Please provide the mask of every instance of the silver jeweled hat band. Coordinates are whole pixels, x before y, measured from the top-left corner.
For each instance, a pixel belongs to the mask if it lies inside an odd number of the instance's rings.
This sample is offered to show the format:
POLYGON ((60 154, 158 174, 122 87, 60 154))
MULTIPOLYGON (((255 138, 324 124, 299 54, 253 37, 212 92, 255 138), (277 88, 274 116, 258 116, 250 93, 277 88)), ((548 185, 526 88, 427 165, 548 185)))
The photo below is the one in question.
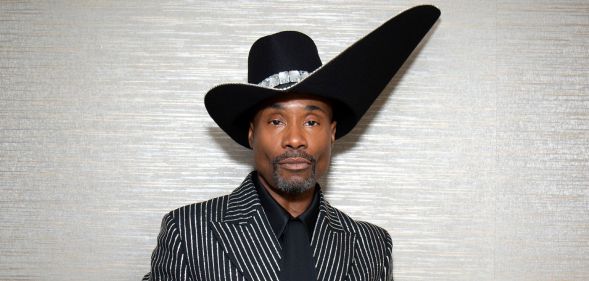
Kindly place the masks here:
POLYGON ((292 71, 283 71, 268 77, 259 83, 257 84, 264 87, 273 88, 277 86, 289 83, 295 83, 299 82, 310 75, 307 71, 291 70, 292 71))

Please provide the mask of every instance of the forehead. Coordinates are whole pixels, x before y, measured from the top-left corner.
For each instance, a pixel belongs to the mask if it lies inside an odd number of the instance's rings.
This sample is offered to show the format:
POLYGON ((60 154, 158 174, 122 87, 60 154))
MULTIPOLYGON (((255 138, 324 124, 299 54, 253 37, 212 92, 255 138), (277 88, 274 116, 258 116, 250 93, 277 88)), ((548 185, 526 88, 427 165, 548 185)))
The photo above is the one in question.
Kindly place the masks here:
POLYGON ((313 111, 322 112, 330 117, 332 116, 332 107, 328 101, 311 96, 303 95, 298 95, 296 96, 292 96, 275 99, 268 101, 261 106, 257 111, 255 115, 260 115, 260 113, 271 111, 280 111, 299 110, 312 112, 313 111))

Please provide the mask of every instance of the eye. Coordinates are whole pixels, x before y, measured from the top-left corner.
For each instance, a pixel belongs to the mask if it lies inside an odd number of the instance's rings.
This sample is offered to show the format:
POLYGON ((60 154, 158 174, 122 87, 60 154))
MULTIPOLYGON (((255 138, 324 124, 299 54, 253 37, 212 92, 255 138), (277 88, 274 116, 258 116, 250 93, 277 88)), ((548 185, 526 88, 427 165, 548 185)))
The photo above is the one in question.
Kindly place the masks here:
POLYGON ((305 124, 307 126, 316 126, 320 124, 317 121, 313 120, 308 120, 310 121, 306 121, 305 124))
POLYGON ((277 126, 281 125, 284 123, 281 120, 277 119, 273 119, 268 122, 270 125, 277 126))

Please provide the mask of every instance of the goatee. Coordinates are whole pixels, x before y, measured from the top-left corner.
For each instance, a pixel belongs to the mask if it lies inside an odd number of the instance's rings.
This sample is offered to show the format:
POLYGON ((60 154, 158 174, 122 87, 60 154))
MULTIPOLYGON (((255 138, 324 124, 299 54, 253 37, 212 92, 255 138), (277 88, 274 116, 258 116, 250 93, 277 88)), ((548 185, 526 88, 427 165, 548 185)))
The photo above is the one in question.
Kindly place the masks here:
POLYGON ((316 176, 315 167, 316 169, 316 159, 312 156, 303 151, 294 150, 292 151, 288 151, 280 155, 273 159, 273 172, 272 176, 278 190, 286 194, 295 195, 303 193, 311 189, 315 186, 317 181, 316 176), (307 177, 303 179, 287 179, 281 176, 278 171, 279 169, 279 162, 289 158, 301 158, 305 159, 311 163, 311 174, 307 177))

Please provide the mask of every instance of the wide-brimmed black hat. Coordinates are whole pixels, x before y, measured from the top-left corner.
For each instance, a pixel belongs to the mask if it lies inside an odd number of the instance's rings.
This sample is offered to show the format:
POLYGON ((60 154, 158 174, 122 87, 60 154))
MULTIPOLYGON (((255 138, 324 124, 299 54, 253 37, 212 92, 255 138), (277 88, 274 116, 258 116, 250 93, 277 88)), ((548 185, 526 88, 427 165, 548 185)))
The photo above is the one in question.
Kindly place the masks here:
POLYGON ((285 31, 260 38, 251 47, 248 60, 248 83, 239 83, 221 84, 211 89, 205 96, 205 106, 210 116, 232 139, 249 149, 248 136, 249 122, 261 105, 270 100, 285 97, 291 94, 300 94, 311 95, 329 101, 333 107, 334 117, 337 122, 336 139, 350 132, 433 25, 441 13, 435 6, 424 5, 415 7, 405 11, 391 19, 352 45, 322 67, 317 49, 313 41, 303 33, 292 31, 285 31))

